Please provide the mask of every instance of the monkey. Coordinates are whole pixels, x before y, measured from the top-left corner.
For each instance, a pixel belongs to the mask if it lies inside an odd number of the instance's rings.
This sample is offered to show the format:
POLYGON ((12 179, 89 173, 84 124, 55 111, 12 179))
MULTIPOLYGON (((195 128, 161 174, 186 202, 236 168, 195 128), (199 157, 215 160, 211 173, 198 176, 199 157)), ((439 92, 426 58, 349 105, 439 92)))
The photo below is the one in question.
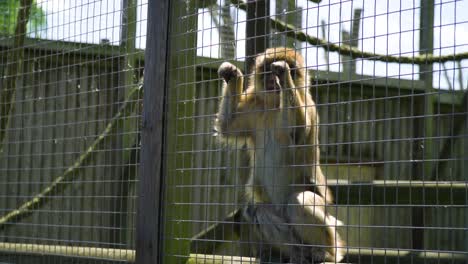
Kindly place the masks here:
MULTIPOLYGON (((318 116, 315 104, 309 91, 309 84, 303 56, 293 49, 279 47, 268 49, 256 56, 254 67, 247 80, 247 87, 244 92, 244 75, 236 66, 228 62, 223 62, 218 69, 218 74, 223 82, 222 93, 214 125, 222 143, 245 149, 248 153, 250 170, 245 187, 245 194, 248 204, 244 209, 244 217, 253 227, 254 236, 260 246, 269 244, 275 250, 279 250, 287 261, 295 263, 308 263, 328 261, 340 262, 344 256, 344 244, 335 227, 342 223, 326 211, 327 206, 333 202, 332 194, 326 184, 326 179, 319 165, 320 153, 318 138, 318 116)), ((261 255, 264 249, 258 247, 256 254, 261 255)))

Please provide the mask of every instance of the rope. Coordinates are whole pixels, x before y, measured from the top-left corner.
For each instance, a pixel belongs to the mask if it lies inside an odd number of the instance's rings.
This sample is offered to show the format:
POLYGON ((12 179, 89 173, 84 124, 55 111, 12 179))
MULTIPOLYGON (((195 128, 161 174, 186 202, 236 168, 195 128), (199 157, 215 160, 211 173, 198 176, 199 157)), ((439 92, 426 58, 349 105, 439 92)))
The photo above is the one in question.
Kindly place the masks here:
POLYGON ((0 220, 0 228, 1 228, 12 219, 17 218, 31 211, 32 208, 44 202, 48 195, 53 195, 59 184, 63 182, 67 177, 69 175, 78 170, 83 163, 89 158, 91 154, 97 147, 109 134, 115 125, 122 116, 126 112, 135 104, 130 103, 135 100, 141 91, 140 87, 134 87, 129 93, 126 99, 114 117, 109 122, 106 127, 87 149, 69 168, 65 170, 63 174, 59 176, 40 192, 31 199, 24 203, 16 209, 1 217, 0 220))
MULTIPOLYGON (((337 52, 342 55, 351 57, 355 59, 363 59, 386 62, 416 64, 420 65, 423 64, 442 63, 450 61, 460 61, 464 59, 468 59, 468 52, 466 52, 455 54, 437 56, 430 54, 424 54, 412 56, 398 56, 379 54, 362 51, 355 47, 344 44, 337 44, 312 36, 306 34, 295 27, 282 21, 271 18, 269 18, 272 28, 280 32, 284 32, 288 36, 295 39, 306 42, 312 45, 320 47, 329 52, 337 52)), ((241 0, 231 0, 232 3, 242 10, 247 11, 247 4, 241 0)))

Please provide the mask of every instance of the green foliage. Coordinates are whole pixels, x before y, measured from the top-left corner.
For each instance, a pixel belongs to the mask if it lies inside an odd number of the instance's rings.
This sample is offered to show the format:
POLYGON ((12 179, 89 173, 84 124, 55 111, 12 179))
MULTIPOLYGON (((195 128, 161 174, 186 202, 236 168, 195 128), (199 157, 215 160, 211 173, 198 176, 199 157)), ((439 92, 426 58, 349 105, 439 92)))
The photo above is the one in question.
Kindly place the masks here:
MULTIPOLYGON (((20 0, 0 0, 0 34, 5 35, 14 35, 20 3, 20 0)), ((36 1, 33 1, 32 3, 30 16, 27 29, 28 33, 36 31, 41 27, 46 25, 46 21, 45 12, 41 8, 37 6, 36 1)))

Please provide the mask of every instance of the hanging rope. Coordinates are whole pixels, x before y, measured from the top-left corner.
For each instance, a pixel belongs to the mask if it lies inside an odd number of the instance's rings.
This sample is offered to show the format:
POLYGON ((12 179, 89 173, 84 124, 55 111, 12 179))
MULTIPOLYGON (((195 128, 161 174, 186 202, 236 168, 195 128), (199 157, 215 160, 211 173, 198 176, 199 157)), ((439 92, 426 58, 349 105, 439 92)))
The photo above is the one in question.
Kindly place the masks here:
MULTIPOLYGON (((89 158, 91 154, 97 147, 108 135, 125 113, 131 109, 134 105, 135 100, 139 97, 142 90, 139 86, 131 90, 117 113, 109 122, 106 127, 102 132, 79 158, 74 162, 72 166, 65 170, 62 175, 59 176, 40 192, 31 199, 24 203, 16 209, 12 211, 0 218, 0 229, 5 226, 5 224, 15 219, 30 212, 33 207, 38 206, 42 203, 44 203, 48 196, 54 194, 59 184, 63 182, 69 175, 79 170, 82 164, 89 158)), ((70 182, 63 184, 70 184, 70 182)))
MULTIPOLYGON (((355 47, 344 44, 337 44, 312 36, 308 35, 291 25, 275 19, 270 18, 271 27, 280 32, 284 32, 288 36, 295 39, 306 42, 312 45, 317 46, 331 52, 337 52, 342 55, 351 57, 355 59, 363 59, 386 62, 414 64, 421 64, 442 63, 450 61, 460 61, 464 59, 468 59, 468 52, 466 52, 455 54, 437 56, 430 54, 426 54, 411 56, 397 56, 378 54, 375 53, 362 51, 355 47)), ((245 11, 247 10, 247 4, 241 0, 231 0, 231 2, 239 8, 245 11)))

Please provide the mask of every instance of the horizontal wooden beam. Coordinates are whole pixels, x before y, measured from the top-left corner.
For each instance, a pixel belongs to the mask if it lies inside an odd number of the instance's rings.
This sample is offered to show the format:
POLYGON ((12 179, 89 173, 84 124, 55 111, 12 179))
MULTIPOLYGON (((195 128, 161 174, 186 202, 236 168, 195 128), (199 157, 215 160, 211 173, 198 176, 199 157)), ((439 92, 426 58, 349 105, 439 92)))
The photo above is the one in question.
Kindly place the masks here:
POLYGON ((135 258, 135 251, 131 249, 102 248, 98 247, 67 246, 61 245, 30 244, 24 243, 12 243, 0 242, 0 254, 10 253, 16 255, 33 255, 56 256, 76 257, 94 259, 113 260, 133 262, 135 258))
MULTIPOLYGON (((118 45, 102 44, 93 44, 77 42, 61 41, 30 38, 25 39, 24 47, 26 52, 30 51, 38 56, 38 53, 54 55, 66 54, 71 55, 75 54, 82 57, 100 57, 115 58, 128 55, 128 52, 125 47, 120 46, 120 43, 115 43, 118 45)), ((13 47, 13 38, 4 37, 0 43, 0 51, 9 49, 13 47)), ((131 54, 138 60, 144 61, 144 50, 140 49, 134 49, 135 54, 131 54)))
MULTIPOLYGON (((467 254, 459 252, 443 252, 427 250, 421 251, 400 250, 388 249, 353 248, 348 250, 343 262, 348 263, 440 263, 466 263, 467 254)), ((45 257, 51 256, 70 257, 77 257, 85 259, 98 259, 119 261, 134 262, 135 251, 130 249, 96 248, 98 247, 83 247, 56 245, 26 244, 25 243, 0 243, 0 255, 4 254, 23 255, 37 255, 45 257)), ((224 263, 258 263, 257 259, 251 257, 202 254, 191 254, 187 263, 195 264, 196 263, 211 264, 224 263)))
MULTIPOLYGON (((341 263, 410 263, 414 264, 443 263, 449 263, 453 264, 462 263, 466 263, 467 258, 467 254, 458 252, 456 253, 452 253, 433 251, 421 250, 415 251, 388 249, 372 249, 368 248, 364 249, 348 249, 344 259, 341 263)), ((217 264, 240 263, 260 263, 257 259, 249 257, 219 255, 201 254, 191 254, 187 263, 194 264, 217 264)))
POLYGON ((462 182, 419 181, 394 181, 396 180, 387 181, 379 180, 367 182, 349 182, 345 180, 329 180, 328 184, 333 191, 335 196, 335 201, 338 206, 345 205, 355 205, 359 206, 364 205, 383 205, 391 207, 403 205, 407 207, 416 206, 432 207, 443 206, 466 206, 468 202, 468 183, 462 182))
POLYGON ((252 264, 256 264, 260 262, 257 259, 250 257, 235 256, 215 255, 195 254, 191 254, 189 260, 188 258, 187 264, 226 264, 230 263, 235 264, 239 263, 252 264))

